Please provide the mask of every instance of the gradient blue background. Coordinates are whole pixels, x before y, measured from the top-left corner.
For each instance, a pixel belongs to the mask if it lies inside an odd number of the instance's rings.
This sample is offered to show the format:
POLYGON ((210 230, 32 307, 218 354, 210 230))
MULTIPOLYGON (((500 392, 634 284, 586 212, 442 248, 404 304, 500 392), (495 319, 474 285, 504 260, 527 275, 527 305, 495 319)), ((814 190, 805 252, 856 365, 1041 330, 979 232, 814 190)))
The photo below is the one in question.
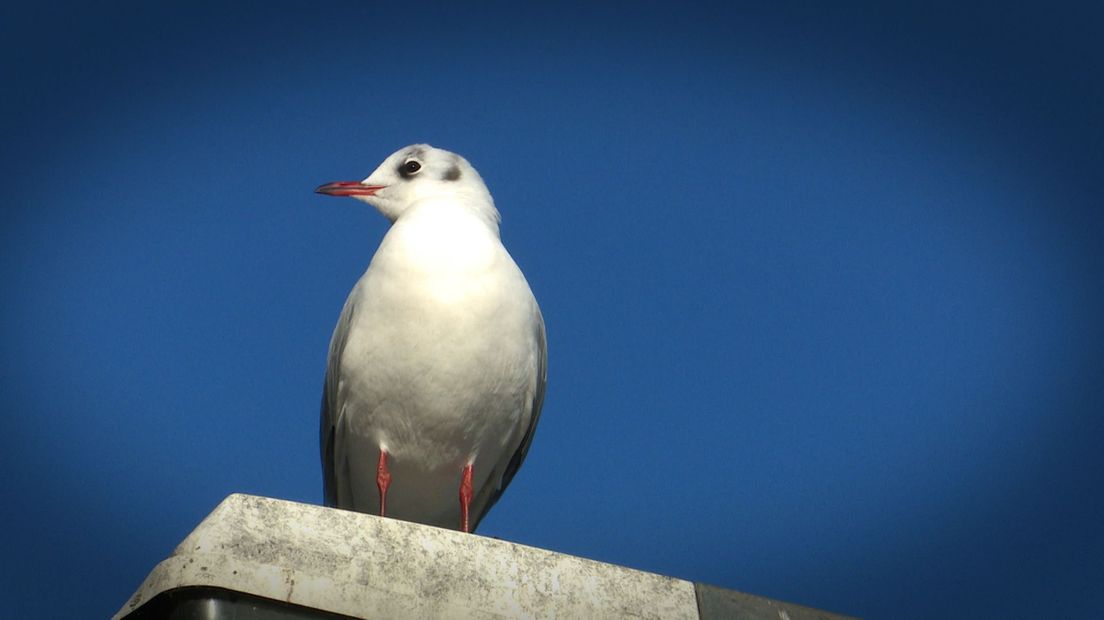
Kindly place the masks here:
POLYGON ((465 154, 484 176, 503 215, 503 237, 541 302, 548 326, 550 381, 542 422, 527 464, 481 528, 482 534, 847 613, 879 618, 1094 616, 1104 607, 1104 420, 1104 78, 1100 4, 1030 9, 1005 5, 836 6, 633 3, 584 7, 448 3, 229 3, 155 8, 136 2, 93 7, 51 5, 2 9, 2 187, 0 494, 3 613, 18 617, 105 617, 121 607, 146 574, 228 493, 245 492, 316 503, 321 500, 316 414, 328 340, 347 292, 370 260, 387 222, 361 203, 312 195, 322 181, 363 178, 396 148, 423 141, 465 154))

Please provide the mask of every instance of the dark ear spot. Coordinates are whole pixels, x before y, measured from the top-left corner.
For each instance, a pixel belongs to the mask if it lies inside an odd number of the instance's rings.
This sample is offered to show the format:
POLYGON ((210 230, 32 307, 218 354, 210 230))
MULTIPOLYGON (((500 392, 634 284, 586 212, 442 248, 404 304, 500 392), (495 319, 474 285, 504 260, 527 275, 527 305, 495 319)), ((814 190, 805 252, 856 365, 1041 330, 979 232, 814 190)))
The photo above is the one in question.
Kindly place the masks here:
POLYGON ((461 175, 461 171, 457 165, 453 165, 447 169, 443 177, 444 180, 453 181, 458 180, 461 175))

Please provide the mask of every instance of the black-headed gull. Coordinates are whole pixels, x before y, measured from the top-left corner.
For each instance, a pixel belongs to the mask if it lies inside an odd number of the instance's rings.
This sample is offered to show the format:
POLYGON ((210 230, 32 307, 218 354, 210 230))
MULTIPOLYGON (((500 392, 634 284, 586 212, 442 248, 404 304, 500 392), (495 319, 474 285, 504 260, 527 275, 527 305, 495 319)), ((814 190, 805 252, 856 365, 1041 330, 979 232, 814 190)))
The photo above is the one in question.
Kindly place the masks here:
POLYGON ((321 408, 321 442, 325 503, 332 506, 472 532, 511 481, 528 452, 540 414, 546 382, 546 338, 541 312, 524 276, 500 241, 498 211, 480 175, 463 157, 423 144, 406 147, 391 155, 363 181, 329 183, 316 188, 318 193, 356 198, 376 208, 392 222, 368 268, 347 298, 331 340, 321 408))

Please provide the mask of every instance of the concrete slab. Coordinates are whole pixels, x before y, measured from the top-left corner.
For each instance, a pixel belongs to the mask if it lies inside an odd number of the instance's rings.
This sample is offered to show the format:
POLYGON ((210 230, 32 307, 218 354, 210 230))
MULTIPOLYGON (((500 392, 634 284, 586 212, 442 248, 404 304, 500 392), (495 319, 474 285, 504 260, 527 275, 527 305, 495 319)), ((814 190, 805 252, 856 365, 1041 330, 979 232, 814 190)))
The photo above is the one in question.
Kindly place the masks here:
POLYGON ((338 614, 364 618, 615 618, 698 619, 694 583, 456 531, 317 506, 237 494, 226 498, 151 574, 115 618, 124 618, 160 594, 183 588, 219 588, 338 614))

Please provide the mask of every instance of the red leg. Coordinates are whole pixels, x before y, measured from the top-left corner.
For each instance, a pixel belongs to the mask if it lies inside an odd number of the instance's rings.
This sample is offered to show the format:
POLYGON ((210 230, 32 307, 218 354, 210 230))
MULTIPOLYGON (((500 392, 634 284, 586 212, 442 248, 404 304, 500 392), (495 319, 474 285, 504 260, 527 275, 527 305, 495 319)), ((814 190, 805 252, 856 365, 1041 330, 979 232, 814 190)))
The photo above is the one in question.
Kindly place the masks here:
POLYGON ((473 495, 472 482, 472 475, 473 465, 470 463, 463 469, 459 492, 461 508, 461 530, 466 533, 470 533, 469 520, 469 506, 473 495))
POLYGON ((380 502, 380 516, 386 516, 386 496, 391 480, 391 475, 387 467, 387 452, 381 448, 377 469, 377 486, 379 490, 380 502))

